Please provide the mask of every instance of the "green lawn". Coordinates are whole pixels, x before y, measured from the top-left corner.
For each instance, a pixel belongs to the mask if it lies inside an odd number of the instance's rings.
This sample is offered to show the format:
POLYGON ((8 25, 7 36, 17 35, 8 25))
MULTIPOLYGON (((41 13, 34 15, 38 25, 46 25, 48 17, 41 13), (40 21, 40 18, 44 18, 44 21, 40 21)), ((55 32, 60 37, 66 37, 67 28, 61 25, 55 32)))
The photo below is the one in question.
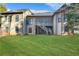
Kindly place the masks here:
POLYGON ((61 55, 59 56, 63 55, 61 56, 66 55, 72 55, 70 56, 75 55, 79 55, 79 35, 71 36, 56 36, 50 35, 52 36, 44 35, 39 35, 33 36, 35 35, 28 35, 30 36, 27 35, 25 36, 15 36, 1 37, 0 40, 0 55, 18 56, 22 55, 20 56, 56 56, 54 55, 58 56, 61 55))

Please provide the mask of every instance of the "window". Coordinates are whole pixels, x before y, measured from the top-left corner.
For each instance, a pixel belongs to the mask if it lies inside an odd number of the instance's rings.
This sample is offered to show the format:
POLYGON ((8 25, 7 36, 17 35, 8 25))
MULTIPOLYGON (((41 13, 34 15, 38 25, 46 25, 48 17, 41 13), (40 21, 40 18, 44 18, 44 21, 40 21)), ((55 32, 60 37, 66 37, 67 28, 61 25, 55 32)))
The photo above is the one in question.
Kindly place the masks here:
POLYGON ((16 25, 15 31, 16 29, 16 33, 19 33, 19 29, 16 25))
POLYGON ((30 24, 32 24, 32 19, 30 19, 30 24))
POLYGON ((61 22, 61 18, 58 18, 58 22, 61 22))
POLYGON ((9 32, 9 27, 6 27, 6 32, 9 32))
POLYGON ((29 17, 27 21, 26 19, 26 24, 31 25, 33 24, 32 18, 31 20, 29 17))
POLYGON ((7 16, 5 16, 5 18, 4 22, 7 21, 7 16))
POLYGON ((12 20, 12 16, 8 16, 8 22, 11 22, 12 20))
POLYGON ((16 15, 16 22, 20 21, 19 20, 19 15, 16 15))

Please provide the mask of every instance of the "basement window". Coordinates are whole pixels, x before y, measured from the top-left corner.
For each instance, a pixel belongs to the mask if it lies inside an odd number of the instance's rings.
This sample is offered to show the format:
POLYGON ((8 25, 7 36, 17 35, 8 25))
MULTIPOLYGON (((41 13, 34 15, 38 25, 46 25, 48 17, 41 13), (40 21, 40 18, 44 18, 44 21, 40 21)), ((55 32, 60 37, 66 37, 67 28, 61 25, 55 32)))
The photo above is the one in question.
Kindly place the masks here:
POLYGON ((15 31, 16 29, 16 33, 19 33, 19 29, 16 25, 15 31))
POLYGON ((6 32, 9 32, 9 27, 6 27, 6 32))

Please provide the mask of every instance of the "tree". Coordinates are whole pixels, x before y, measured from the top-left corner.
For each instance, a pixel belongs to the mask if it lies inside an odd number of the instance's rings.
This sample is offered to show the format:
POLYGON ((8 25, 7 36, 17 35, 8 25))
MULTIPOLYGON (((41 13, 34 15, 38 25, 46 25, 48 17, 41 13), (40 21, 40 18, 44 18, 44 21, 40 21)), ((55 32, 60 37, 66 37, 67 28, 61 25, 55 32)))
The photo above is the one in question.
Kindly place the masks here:
MULTIPOLYGON (((0 13, 1 13, 2 12, 8 11, 7 10, 7 9, 5 5, 1 4, 0 3, 0 13)), ((0 14, 0 26, 1 26, 1 16, 3 15, 0 14)))
POLYGON ((1 4, 0 5, 0 13, 3 12, 7 11, 7 9, 5 5, 1 4))
POLYGON ((74 28, 75 20, 78 19, 79 19, 79 15, 77 13, 79 9, 79 4, 77 3, 73 3, 65 6, 67 6, 68 13, 66 14, 67 18, 67 24, 68 32, 69 36, 70 34, 74 34, 74 28))

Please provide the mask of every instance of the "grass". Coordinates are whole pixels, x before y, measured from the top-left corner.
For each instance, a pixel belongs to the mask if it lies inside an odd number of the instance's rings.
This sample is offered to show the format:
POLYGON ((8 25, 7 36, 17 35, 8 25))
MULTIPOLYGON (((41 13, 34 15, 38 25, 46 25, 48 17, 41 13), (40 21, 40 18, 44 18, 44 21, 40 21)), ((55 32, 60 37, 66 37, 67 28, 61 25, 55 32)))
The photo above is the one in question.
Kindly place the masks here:
POLYGON ((44 35, 39 35, 33 36, 35 35, 28 35, 30 36, 27 35, 25 36, 13 36, 1 37, 0 40, 0 55, 3 56, 78 56, 79 54, 79 35, 69 36, 56 36, 50 35, 52 36, 44 35))

